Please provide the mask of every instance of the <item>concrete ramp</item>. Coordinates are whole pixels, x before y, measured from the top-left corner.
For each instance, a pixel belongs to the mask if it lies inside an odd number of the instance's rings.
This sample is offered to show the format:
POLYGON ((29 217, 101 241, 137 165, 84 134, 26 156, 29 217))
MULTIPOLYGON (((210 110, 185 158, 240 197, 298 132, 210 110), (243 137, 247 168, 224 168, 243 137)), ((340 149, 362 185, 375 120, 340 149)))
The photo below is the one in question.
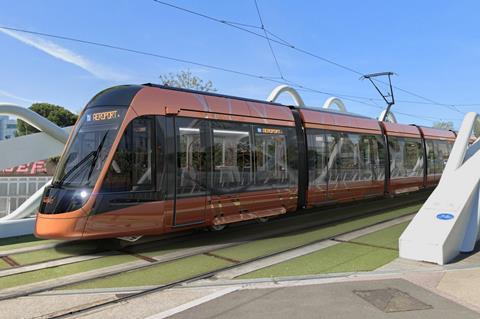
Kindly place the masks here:
POLYGON ((479 204, 480 192, 480 138, 473 145, 469 145, 475 126, 480 123, 479 115, 473 112, 466 115, 439 184, 432 194, 401 236, 399 240, 400 257, 415 260, 431 262, 442 265, 449 262, 461 252, 469 252, 473 250, 479 237, 480 217, 480 208, 479 204))

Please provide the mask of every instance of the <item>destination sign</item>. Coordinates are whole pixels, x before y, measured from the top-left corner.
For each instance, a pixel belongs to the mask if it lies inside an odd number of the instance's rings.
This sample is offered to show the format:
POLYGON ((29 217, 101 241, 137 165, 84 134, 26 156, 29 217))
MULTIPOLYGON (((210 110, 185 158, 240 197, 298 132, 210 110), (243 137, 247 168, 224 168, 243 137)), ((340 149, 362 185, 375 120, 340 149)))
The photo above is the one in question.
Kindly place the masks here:
POLYGON ((90 116, 88 113, 87 117, 87 121, 96 121, 94 122, 102 121, 106 121, 118 118, 120 115, 118 111, 117 110, 113 110, 113 111, 100 112, 92 113, 90 116))
POLYGON ((271 128, 258 128, 257 131, 258 133, 267 134, 283 134, 283 131, 281 129, 271 128))

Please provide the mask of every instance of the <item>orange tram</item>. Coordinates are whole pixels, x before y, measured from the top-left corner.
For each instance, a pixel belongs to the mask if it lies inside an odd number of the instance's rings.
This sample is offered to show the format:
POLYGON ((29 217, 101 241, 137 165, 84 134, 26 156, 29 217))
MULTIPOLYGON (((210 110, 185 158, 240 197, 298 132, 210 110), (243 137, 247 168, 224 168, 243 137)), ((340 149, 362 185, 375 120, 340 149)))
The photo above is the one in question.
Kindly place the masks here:
POLYGON ((218 231, 230 223, 253 219, 263 219, 310 207, 416 191, 438 183, 456 136, 454 132, 410 125, 393 124, 355 115, 318 109, 300 108, 262 101, 168 87, 151 84, 112 87, 99 93, 87 104, 73 130, 59 163, 51 185, 46 188, 37 216, 35 234, 41 238, 83 239, 151 235, 198 227, 208 227, 218 231))

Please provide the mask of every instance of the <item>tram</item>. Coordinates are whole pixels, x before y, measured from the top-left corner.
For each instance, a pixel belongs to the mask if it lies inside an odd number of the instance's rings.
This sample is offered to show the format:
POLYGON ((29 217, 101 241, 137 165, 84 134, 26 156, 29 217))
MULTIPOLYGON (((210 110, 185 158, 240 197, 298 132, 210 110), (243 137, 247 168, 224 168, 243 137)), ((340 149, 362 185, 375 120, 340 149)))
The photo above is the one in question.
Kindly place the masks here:
POLYGON ((416 191, 437 185, 456 137, 455 132, 417 126, 382 122, 370 118, 327 110, 296 107, 256 100, 149 84, 118 86, 104 90, 91 99, 79 117, 59 162, 52 184, 45 189, 36 219, 35 234, 39 238, 84 239, 152 235, 199 227, 219 230, 231 223, 254 219, 264 219, 311 207, 416 191))

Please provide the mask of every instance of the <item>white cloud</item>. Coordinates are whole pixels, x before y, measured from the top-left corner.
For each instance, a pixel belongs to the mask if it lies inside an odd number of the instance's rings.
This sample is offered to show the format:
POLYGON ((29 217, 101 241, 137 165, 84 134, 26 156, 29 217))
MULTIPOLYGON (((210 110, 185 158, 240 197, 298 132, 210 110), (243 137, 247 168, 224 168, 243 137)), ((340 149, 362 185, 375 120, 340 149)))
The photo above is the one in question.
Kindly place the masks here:
POLYGON ((79 67, 100 79, 111 81, 125 81, 129 76, 115 72, 95 63, 80 55, 72 51, 54 43, 38 37, 29 35, 25 35, 18 32, 4 29, 0 29, 0 31, 22 42, 65 62, 70 63, 79 67))
POLYGON ((29 103, 34 103, 34 101, 30 99, 18 96, 6 91, 2 90, 0 90, 0 95, 7 97, 11 99, 12 99, 29 103))

